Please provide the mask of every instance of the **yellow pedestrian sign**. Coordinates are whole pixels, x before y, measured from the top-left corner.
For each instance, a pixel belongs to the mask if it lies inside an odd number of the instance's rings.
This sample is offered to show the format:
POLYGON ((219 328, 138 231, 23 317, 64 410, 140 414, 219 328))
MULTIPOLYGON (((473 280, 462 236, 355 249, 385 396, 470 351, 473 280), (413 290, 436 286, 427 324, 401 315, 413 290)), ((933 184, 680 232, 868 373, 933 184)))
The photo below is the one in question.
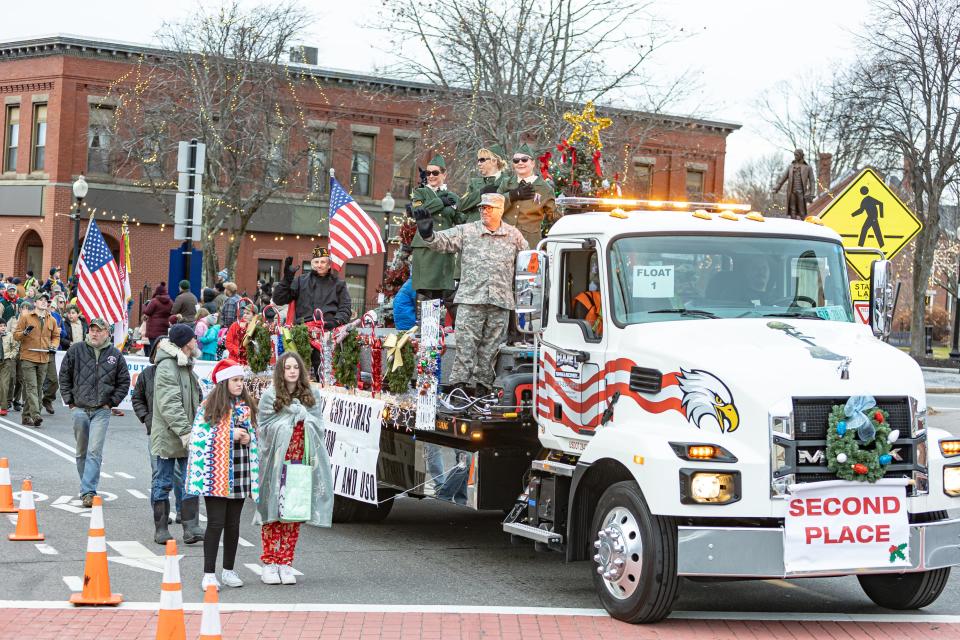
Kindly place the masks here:
MULTIPOLYGON (((882 251, 887 259, 893 258, 919 233, 923 225, 917 218, 872 169, 866 168, 818 215, 823 223, 841 235, 844 247, 878 249, 882 251)), ((851 267, 863 278, 869 279, 871 263, 875 260, 874 255, 846 253, 846 258, 851 267)))

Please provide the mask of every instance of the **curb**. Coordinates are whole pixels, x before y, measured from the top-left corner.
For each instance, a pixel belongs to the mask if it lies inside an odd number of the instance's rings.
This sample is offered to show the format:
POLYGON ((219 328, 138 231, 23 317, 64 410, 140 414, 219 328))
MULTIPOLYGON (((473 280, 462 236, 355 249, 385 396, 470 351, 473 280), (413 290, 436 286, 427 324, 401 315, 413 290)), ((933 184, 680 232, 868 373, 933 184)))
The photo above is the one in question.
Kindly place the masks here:
POLYGON ((960 387, 934 387, 932 388, 926 388, 925 391, 928 394, 956 394, 960 393, 960 387))

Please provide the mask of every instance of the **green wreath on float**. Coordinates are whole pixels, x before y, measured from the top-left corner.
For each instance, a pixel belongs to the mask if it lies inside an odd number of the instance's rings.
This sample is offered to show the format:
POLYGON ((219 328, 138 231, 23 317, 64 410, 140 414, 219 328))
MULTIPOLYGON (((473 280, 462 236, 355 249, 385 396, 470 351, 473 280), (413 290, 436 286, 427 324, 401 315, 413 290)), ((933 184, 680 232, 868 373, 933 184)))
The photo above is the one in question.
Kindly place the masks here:
POLYGON ((899 430, 890 428, 888 413, 876 406, 874 398, 867 396, 853 396, 843 405, 833 405, 828 421, 826 457, 828 469, 844 480, 874 483, 883 477, 892 461, 891 446, 900 436, 899 430))
POLYGON ((348 388, 353 388, 357 386, 357 382, 361 348, 361 343, 358 331, 354 328, 346 334, 334 351, 332 364, 334 377, 337 385, 348 388))
POLYGON ((248 365, 254 373, 259 373, 268 369, 273 350, 271 338, 271 333, 267 327, 260 322, 255 328, 247 347, 247 359, 248 365))

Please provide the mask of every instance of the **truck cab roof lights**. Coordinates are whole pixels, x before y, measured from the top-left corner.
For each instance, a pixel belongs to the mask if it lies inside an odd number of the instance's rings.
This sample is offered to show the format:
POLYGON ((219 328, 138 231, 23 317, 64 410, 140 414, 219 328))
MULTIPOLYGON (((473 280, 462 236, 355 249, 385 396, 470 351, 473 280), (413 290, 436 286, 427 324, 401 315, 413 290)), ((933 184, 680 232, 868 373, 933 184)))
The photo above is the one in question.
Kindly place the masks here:
POLYGON ((693 217, 706 220, 713 220, 713 216, 704 209, 698 209, 693 212, 693 217))
POLYGON ((745 214, 751 212, 751 205, 742 203, 695 202, 677 201, 666 201, 639 199, 573 197, 561 196, 556 199, 556 203, 559 208, 588 211, 605 211, 613 209, 670 209, 682 211, 691 211, 702 209, 711 212, 737 212, 745 214))
POLYGON ((814 224, 819 226, 823 226, 823 223, 820 217, 816 215, 809 215, 805 217, 804 221, 808 223, 814 224))
POLYGON ((628 218, 627 213, 621 208, 617 207, 610 212, 609 216, 615 218, 624 219, 628 218))
POLYGON ((745 218, 752 221, 761 222, 765 222, 764 216, 760 212, 752 211, 746 215, 745 218))
POLYGON ((728 210, 724 210, 719 216, 721 219, 733 221, 738 221, 741 219, 737 215, 728 210))

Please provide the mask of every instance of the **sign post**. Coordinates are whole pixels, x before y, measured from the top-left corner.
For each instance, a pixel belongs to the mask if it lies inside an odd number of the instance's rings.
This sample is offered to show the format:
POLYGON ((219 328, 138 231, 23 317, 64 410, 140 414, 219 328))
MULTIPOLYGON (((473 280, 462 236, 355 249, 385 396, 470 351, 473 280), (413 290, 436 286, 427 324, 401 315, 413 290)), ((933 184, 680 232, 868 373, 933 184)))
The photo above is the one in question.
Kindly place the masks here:
MULTIPOLYGON (((874 170, 866 168, 818 215, 823 223, 840 234, 845 248, 875 249, 881 251, 888 261, 897 255, 923 228, 922 223, 883 181, 874 170)), ((864 279, 870 279, 870 264, 876 259, 868 252, 846 253, 847 263, 864 279)))
POLYGON ((178 191, 175 202, 175 214, 174 239, 184 240, 183 251, 184 273, 186 279, 190 279, 193 242, 201 239, 202 212, 203 208, 202 183, 203 170, 205 162, 205 145, 194 138, 189 141, 180 141, 178 145, 178 191))

